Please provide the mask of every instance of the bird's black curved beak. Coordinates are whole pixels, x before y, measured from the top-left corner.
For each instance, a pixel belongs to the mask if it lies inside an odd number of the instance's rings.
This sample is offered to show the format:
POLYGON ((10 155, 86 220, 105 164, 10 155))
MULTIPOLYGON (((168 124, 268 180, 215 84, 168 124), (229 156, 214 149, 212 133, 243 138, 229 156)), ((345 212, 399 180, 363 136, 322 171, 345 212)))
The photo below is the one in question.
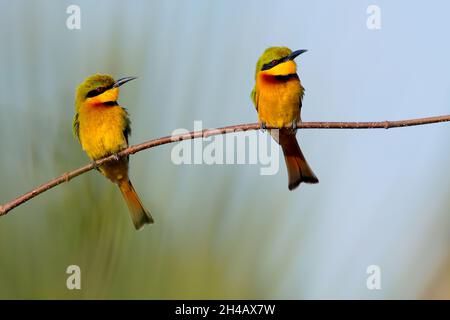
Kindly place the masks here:
POLYGON ((307 52, 309 50, 303 49, 301 50, 297 50, 293 52, 288 56, 288 60, 293 60, 298 56, 303 53, 307 52))
POLYGON ((137 79, 137 77, 124 77, 119 79, 113 84, 113 88, 119 87, 124 84, 132 80, 137 79))

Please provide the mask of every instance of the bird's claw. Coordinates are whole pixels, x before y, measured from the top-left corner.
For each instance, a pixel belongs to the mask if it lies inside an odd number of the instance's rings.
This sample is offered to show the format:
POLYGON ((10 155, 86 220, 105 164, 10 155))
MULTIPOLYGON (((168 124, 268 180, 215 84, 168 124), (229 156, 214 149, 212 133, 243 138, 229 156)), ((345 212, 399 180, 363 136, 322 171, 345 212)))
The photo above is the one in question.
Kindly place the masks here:
POLYGON ((267 128, 267 126, 265 122, 260 122, 260 129, 262 130, 266 130, 267 128))
POLYGON ((92 166, 94 169, 98 169, 99 166, 96 160, 93 160, 92 162, 92 166))
POLYGON ((120 156, 117 154, 113 154, 112 157, 114 161, 119 161, 120 160, 120 156))
POLYGON ((298 126, 296 121, 294 121, 296 120, 292 121, 292 128, 293 130, 297 130, 298 126))

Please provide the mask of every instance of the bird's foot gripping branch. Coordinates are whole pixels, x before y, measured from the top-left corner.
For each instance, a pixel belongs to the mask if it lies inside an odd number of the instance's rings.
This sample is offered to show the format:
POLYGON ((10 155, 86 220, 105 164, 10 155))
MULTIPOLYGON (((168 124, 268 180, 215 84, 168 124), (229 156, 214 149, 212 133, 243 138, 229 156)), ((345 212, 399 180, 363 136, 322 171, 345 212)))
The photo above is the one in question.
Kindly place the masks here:
MULTIPOLYGON (((450 115, 394 121, 366 122, 300 122, 296 124, 299 130, 309 129, 385 129, 406 127, 423 125, 444 122, 450 122, 450 115)), ((260 130, 260 123, 253 123, 251 124, 244 124, 236 125, 215 129, 195 131, 174 136, 167 136, 147 141, 127 148, 117 154, 121 157, 125 157, 135 153, 162 145, 181 141, 231 133, 238 131, 260 130)), ((16 198, 0 206, 0 216, 5 215, 13 209, 22 204, 30 200, 38 195, 72 179, 108 162, 115 161, 115 156, 111 155, 66 173, 47 182, 16 198)))

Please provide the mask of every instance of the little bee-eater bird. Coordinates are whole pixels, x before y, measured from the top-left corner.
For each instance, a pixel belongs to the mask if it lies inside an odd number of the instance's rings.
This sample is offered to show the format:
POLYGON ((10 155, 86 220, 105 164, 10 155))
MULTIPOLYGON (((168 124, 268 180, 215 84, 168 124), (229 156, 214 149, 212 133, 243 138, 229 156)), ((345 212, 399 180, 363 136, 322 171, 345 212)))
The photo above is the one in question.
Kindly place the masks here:
MULTIPOLYGON (((87 78, 77 87, 75 102, 75 114, 73 122, 73 130, 83 149, 92 160, 97 160, 104 157, 115 154, 128 147, 128 137, 131 133, 130 122, 127 111, 118 104, 119 87, 136 77, 127 77, 115 81, 110 75, 96 74, 87 78)), ((128 172, 129 158, 125 157, 102 165, 98 168, 101 173, 114 183, 118 185, 129 209, 135 228, 140 229, 145 223, 153 223, 152 216, 143 206, 129 179, 128 172)))
POLYGON ((255 83, 251 96, 258 113, 258 119, 262 128, 280 128, 277 130, 270 130, 271 135, 280 145, 283 151, 288 173, 288 186, 289 190, 295 189, 301 182, 310 183, 319 183, 317 178, 306 161, 299 146, 296 138, 297 122, 301 120, 301 114, 302 100, 304 93, 304 89, 297 74, 297 66, 294 59, 307 50, 302 50, 292 51, 286 47, 269 47, 262 55, 256 64, 255 83))

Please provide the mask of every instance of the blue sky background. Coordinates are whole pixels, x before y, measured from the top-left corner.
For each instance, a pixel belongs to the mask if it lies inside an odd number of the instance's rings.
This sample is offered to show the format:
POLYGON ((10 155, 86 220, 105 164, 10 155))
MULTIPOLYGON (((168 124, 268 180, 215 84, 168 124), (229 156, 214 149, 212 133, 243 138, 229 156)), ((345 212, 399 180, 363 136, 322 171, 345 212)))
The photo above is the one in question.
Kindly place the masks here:
MULTIPOLYGON (((303 130, 296 135, 321 184, 301 186, 295 192, 288 192, 284 165, 277 176, 260 176, 258 165, 174 166, 170 161, 171 146, 165 146, 132 156, 131 178, 158 223, 135 236, 117 190, 96 173, 86 174, 30 202, 0 220, 0 296, 1 297, 74 297, 63 288, 65 266, 74 262, 93 275, 106 269, 114 280, 98 280, 76 297, 125 297, 158 298, 176 297, 293 298, 400 298, 449 297, 447 289, 440 289, 450 274, 449 161, 449 124, 441 124, 390 130, 303 130), (366 288, 366 267, 373 264, 381 266, 383 290, 371 291, 366 288), (31 270, 40 276, 40 287, 22 283, 31 270), (126 272, 135 263, 141 266, 133 275, 126 272), (103 252, 106 245, 112 256, 103 257, 95 252, 103 252), (48 270, 43 260, 52 261, 54 266, 48 270)), ((133 125, 132 144, 169 134, 176 128, 192 129, 194 120, 202 120, 205 128, 257 121, 257 117, 249 96, 254 84, 254 65, 265 48, 276 44, 309 51, 298 59, 300 77, 306 89, 302 118, 306 121, 371 121, 394 120, 448 114, 450 102, 450 46, 447 42, 449 2, 371 1, 115 1, 0 1, 0 8, 0 142, 0 202, 4 202, 42 182, 87 162, 71 132, 74 88, 87 76, 97 72, 110 73, 117 77, 136 75, 140 79, 123 88, 120 101, 130 112, 133 125), (72 3, 81 7, 81 30, 66 29, 66 7, 72 3), (368 30, 366 8, 373 4, 381 8, 381 30, 368 30)))

